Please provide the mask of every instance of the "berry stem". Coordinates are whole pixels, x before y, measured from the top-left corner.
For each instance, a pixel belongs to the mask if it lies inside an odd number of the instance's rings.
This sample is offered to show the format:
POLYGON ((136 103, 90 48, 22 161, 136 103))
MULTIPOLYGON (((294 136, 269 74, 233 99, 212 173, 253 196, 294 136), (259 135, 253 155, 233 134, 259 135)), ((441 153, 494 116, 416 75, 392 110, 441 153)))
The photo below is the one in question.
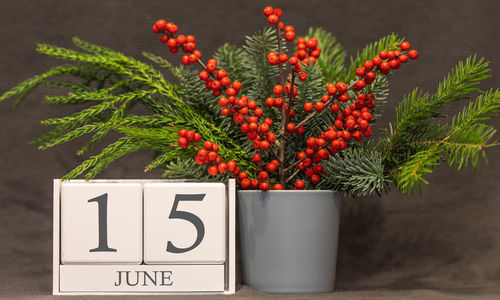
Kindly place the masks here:
POLYGON ((291 181, 291 179, 292 181, 294 177, 298 175, 301 170, 298 167, 294 172, 294 173, 289 176, 285 181, 285 184, 291 181))
MULTIPOLYGON (((285 133, 286 135, 287 113, 285 110, 285 101, 282 102, 281 109, 281 124, 279 132, 280 139, 279 144, 279 159, 278 157, 279 165, 279 170, 280 182, 284 187, 286 183, 286 174, 284 171, 284 165, 286 145, 286 140, 285 133)), ((281 31, 278 24, 276 24, 276 29, 278 40, 278 56, 282 55, 282 44, 281 31)), ((283 63, 279 62, 280 79, 281 87, 285 87, 285 83, 283 67, 283 63)), ((292 91, 289 93, 293 94, 292 91)))

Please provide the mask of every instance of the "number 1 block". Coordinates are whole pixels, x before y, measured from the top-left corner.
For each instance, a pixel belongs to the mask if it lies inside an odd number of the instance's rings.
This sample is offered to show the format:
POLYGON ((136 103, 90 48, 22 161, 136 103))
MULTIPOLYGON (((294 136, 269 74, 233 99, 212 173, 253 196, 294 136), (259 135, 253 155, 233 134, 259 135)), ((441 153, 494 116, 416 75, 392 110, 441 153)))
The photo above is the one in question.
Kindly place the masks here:
POLYGON ((142 187, 140 183, 63 183, 61 187, 61 263, 66 264, 140 264, 142 260, 142 187))
POLYGON ((221 264, 225 262, 226 229, 225 202, 225 185, 221 183, 146 183, 144 187, 144 263, 149 264, 221 264))

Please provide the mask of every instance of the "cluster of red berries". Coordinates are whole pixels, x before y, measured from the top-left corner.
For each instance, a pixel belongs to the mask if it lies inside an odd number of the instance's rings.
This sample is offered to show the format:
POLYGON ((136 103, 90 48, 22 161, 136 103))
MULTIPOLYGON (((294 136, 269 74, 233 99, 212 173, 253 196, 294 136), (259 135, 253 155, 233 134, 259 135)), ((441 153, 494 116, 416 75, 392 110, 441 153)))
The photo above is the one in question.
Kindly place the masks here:
MULTIPOLYGON (((378 73, 385 74, 399 68, 401 64, 418 57, 418 52, 410 49, 409 42, 400 43, 399 48, 381 52, 373 58, 364 62, 356 71, 357 79, 349 85, 343 82, 331 83, 326 85, 326 92, 318 101, 303 103, 303 110, 309 113, 306 118, 296 125, 289 121, 295 117, 295 111, 285 99, 293 100, 298 93, 294 79, 307 80, 308 74, 302 70, 302 65, 315 63, 321 53, 317 38, 307 39, 300 37, 296 40, 297 50, 291 58, 285 53, 281 53, 271 52, 267 55, 268 62, 273 65, 289 64, 293 72, 286 78, 288 83, 275 85, 273 89, 274 97, 269 97, 264 101, 267 107, 286 111, 286 126, 279 132, 304 134, 305 130, 304 124, 315 115, 328 107, 336 116, 334 123, 316 137, 308 137, 306 149, 297 153, 297 160, 286 168, 297 167, 312 184, 318 184, 325 171, 321 163, 333 154, 346 149, 351 141, 359 142, 362 138, 372 136, 371 124, 374 120, 371 110, 375 105, 375 100, 372 94, 360 93, 364 88, 374 82, 378 73), (349 90, 356 96, 348 106, 342 109, 340 104, 350 101, 349 90)), ((213 59, 208 60, 206 66, 200 61, 201 53, 195 49, 195 40, 193 36, 175 35, 179 28, 174 24, 159 19, 152 28, 155 33, 166 33, 161 38, 162 42, 166 43, 172 53, 176 53, 180 49, 187 54, 182 57, 182 61, 185 65, 197 62, 204 68, 199 74, 199 78, 205 82, 206 88, 211 90, 215 96, 221 96, 218 101, 223 116, 232 116, 235 123, 239 124, 242 132, 246 134, 256 151, 251 158, 258 167, 256 178, 251 179, 248 173, 241 171, 235 161, 223 162, 218 154, 219 146, 209 141, 201 142, 201 136, 197 133, 183 129, 179 131, 178 145, 185 150, 191 145, 199 149, 194 161, 200 165, 209 163, 208 174, 215 175, 227 172, 236 179, 243 189, 251 188, 264 190, 279 190, 284 188, 282 184, 276 182, 271 188, 271 176, 285 163, 274 159, 267 163, 263 161, 262 151, 271 151, 277 157, 272 148, 272 144, 278 144, 276 135, 271 130, 274 123, 272 119, 264 117, 264 111, 257 102, 243 95, 237 96, 242 87, 240 82, 231 80, 225 70, 217 69, 217 61, 213 59)), ((263 11, 269 23, 276 26, 279 34, 285 33, 285 39, 290 42, 295 40, 295 30, 293 26, 286 26, 280 20, 283 14, 281 9, 268 6, 263 11)), ((307 184, 305 180, 295 180, 294 189, 305 189, 307 184)))
MULTIPOLYGON (((249 179, 248 173, 242 172, 235 161, 231 160, 226 163, 222 161, 222 158, 218 155, 219 147, 218 145, 208 140, 201 142, 201 135, 190 130, 182 129, 178 133, 179 137, 177 143, 182 149, 186 149, 191 145, 199 150, 194 160, 198 165, 209 164, 207 171, 210 175, 214 176, 218 174, 230 173, 234 177, 238 178, 242 188, 258 188, 262 190, 270 190, 269 176, 268 172, 272 173, 278 168, 279 164, 277 160, 272 161, 266 166, 267 171, 260 171, 258 174, 258 179, 249 179)), ((273 190, 282 190, 283 186, 278 183, 273 185, 273 190)), ((255 154, 252 158, 256 163, 260 161, 260 154, 255 154)))
POLYGON ((195 38, 191 35, 183 36, 185 35, 178 35, 176 38, 175 35, 178 31, 178 26, 172 23, 168 23, 164 20, 159 19, 153 26, 153 33, 166 33, 159 39, 169 47, 171 53, 177 53, 180 49, 187 54, 182 56, 182 64, 187 65, 197 62, 202 56, 200 51, 196 50, 195 38))
POLYGON ((220 173, 222 174, 228 171, 235 175, 239 175, 241 171, 236 162, 231 160, 226 163, 222 162, 221 157, 217 154, 219 150, 219 146, 218 145, 207 140, 201 143, 201 135, 190 130, 182 129, 178 133, 179 137, 177 143, 183 149, 187 149, 191 144, 198 149, 195 161, 198 165, 207 164, 211 164, 208 168, 208 173, 215 176, 220 173))

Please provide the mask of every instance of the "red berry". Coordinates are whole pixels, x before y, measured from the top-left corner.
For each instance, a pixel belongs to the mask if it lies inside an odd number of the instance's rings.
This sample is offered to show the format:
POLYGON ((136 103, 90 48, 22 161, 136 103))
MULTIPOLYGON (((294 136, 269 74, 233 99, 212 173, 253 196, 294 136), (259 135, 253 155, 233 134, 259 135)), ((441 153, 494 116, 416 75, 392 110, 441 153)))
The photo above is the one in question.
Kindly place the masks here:
POLYGON ((400 45, 400 49, 403 51, 409 50, 410 48, 410 43, 406 42, 402 42, 400 45))
POLYGON ((267 17, 273 14, 274 14, 274 10, 273 7, 269 6, 268 6, 264 8, 264 15, 267 17))
POLYGON ((292 31, 286 31, 285 36, 286 40, 289 41, 293 41, 295 38, 295 33, 292 31))
POLYGON ((368 121, 370 121, 372 117, 371 113, 367 112, 363 112, 361 115, 362 118, 368 121))
POLYGON ((307 73, 304 72, 300 72, 299 74, 299 78, 301 81, 305 81, 307 78, 308 77, 307 73))
POLYGON ((282 190, 284 189, 282 185, 278 183, 273 186, 273 190, 282 190))
POLYGON ((193 140, 196 142, 197 142, 201 140, 201 135, 199 133, 195 133, 194 136, 193 140))
POLYGON ((212 151, 213 147, 213 143, 210 141, 205 141, 203 145, 204 148, 208 151, 212 151))
POLYGON ((186 42, 186 37, 184 35, 181 35, 177 36, 176 40, 177 44, 182 45, 186 42))
POLYGON ((268 141, 261 141, 260 144, 260 149, 264 150, 268 150, 270 147, 270 145, 268 141))
POLYGON ((337 113, 340 109, 340 105, 338 103, 334 103, 330 106, 330 110, 335 113, 337 113))
POLYGON ((342 82, 338 82, 336 85, 337 90, 341 93, 343 93, 347 91, 347 86, 346 84, 342 82))
POLYGON ((182 58, 182 62, 184 65, 188 65, 190 64, 188 55, 183 55, 182 58))
POLYGON ((275 143, 276 141, 276 137, 274 133, 270 132, 268 134, 267 132, 266 138, 269 143, 275 143))
POLYGON ((356 85, 356 90, 358 90, 358 91, 362 89, 366 86, 366 82, 362 79, 361 79, 357 81, 355 85, 356 85))
POLYGON ((217 168, 218 168, 219 173, 225 173, 227 171, 228 167, 226 163, 220 163, 217 168))
POLYGON ((276 55, 272 55, 267 57, 268 61, 271 65, 277 65, 279 62, 279 57, 276 55))
POLYGON ((196 41, 194 37, 195 36, 189 35, 187 35, 186 38, 186 42, 190 42, 193 43, 196 41))
POLYGON ((262 191, 266 191, 269 190, 270 186, 269 183, 265 182, 261 182, 259 185, 259 187, 262 191))
POLYGON ((288 132, 290 132, 290 133, 295 131, 295 124, 291 123, 288 123, 286 127, 288 132))
POLYGON ((382 59, 378 56, 377 56, 373 58, 372 61, 374 66, 380 66, 382 61, 382 59))
POLYGON ((380 50, 379 57, 382 59, 387 59, 388 57, 388 53, 386 51, 382 50, 381 52, 380 50))
POLYGON ((219 90, 221 86, 221 85, 220 81, 216 80, 213 80, 211 84, 211 88, 214 90, 219 90))
POLYGON ((392 69, 398 69, 400 67, 400 63, 398 59, 391 59, 389 63, 392 69))
POLYGON ((233 88, 229 88, 226 90, 226 94, 229 96, 235 96, 236 94, 236 90, 233 88))
POLYGON ((290 61, 288 61, 290 65, 297 65, 298 63, 298 58, 294 56, 293 56, 288 60, 290 61))
POLYGON ((224 78, 220 79, 221 85, 224 87, 228 87, 231 83, 231 81, 229 77, 222 77, 224 78))
POLYGON ((227 106, 228 102, 228 99, 225 97, 221 97, 218 102, 219 106, 223 107, 227 106))
POLYGON ((281 107, 283 104, 283 98, 279 97, 278 98, 274 98, 273 102, 275 107, 281 107))
POLYGON ((258 175, 259 180, 264 181, 268 179, 268 173, 265 171, 260 171, 258 175))
POLYGON ((369 71, 370 70, 372 69, 374 65, 372 61, 371 60, 367 60, 366 62, 365 60, 364 67, 365 69, 369 71))
POLYGON ((407 62, 408 58, 408 56, 404 54, 403 54, 398 57, 398 58, 401 63, 403 63, 407 62))
POLYGON ((191 64, 196 62, 198 58, 195 54, 192 54, 188 55, 189 64, 190 62, 191 64))
POLYGON ((178 26, 174 24, 170 24, 172 25, 168 27, 167 25, 166 28, 171 34, 173 34, 177 33, 178 29, 178 26))
POLYGON ((299 190, 301 190, 305 188, 305 182, 301 180, 297 180, 294 185, 295 188, 299 190))
POLYGON ((320 176, 315 174, 311 176, 311 182, 314 184, 318 184, 320 181, 320 176))
POLYGON ((252 155, 252 161, 256 163, 257 163, 261 161, 261 155, 258 153, 256 153, 252 155))
POLYGON ((206 68, 206 70, 210 73, 211 73, 216 70, 216 64, 214 63, 207 63, 206 68))
POLYGON ((216 166, 214 165, 210 166, 208 169, 208 173, 213 176, 217 175, 218 174, 218 170, 216 166))
POLYGON ((408 53, 409 58, 412 59, 416 59, 418 57, 418 53, 417 50, 410 50, 408 53))
POLYGON ((242 180, 246 178, 248 178, 248 174, 245 172, 241 172, 238 176, 240 180, 242 180))
POLYGON ((274 105, 274 99, 272 97, 268 97, 265 101, 266 106, 271 107, 275 106, 274 105))
POLYGON ((370 73, 369 71, 366 75, 366 80, 371 82, 376 78, 376 74, 375 73, 370 71, 370 73))
POLYGON ((241 82, 237 81, 234 81, 232 85, 232 88, 236 90, 237 91, 239 91, 240 90, 242 86, 241 82))
POLYGON ((178 144, 181 148, 186 149, 188 147, 189 143, 187 139, 188 138, 182 137, 181 136, 178 140, 178 144))
POLYGON ((164 30, 165 29, 166 21, 161 19, 159 20, 157 20, 155 24, 156 28, 161 31, 162 30, 164 30))
POLYGON ((307 112, 309 112, 313 110, 313 104, 309 102, 306 102, 304 105, 304 110, 307 112))
POLYGON ((261 108, 256 108, 254 111, 254 115, 257 117, 261 117, 263 114, 263 109, 261 108))
POLYGON ((208 80, 209 76, 209 73, 206 71, 202 71, 199 74, 199 78, 202 80, 206 80, 204 81, 208 80))
POLYGON ((315 103, 314 106, 314 107, 316 111, 320 111, 324 110, 324 103, 320 101, 319 101, 315 103))
POLYGON ((300 126, 300 127, 296 129, 296 133, 299 135, 303 135, 305 131, 305 130, 304 126, 300 126))
POLYGON ((316 147, 317 139, 315 137, 311 137, 309 138, 308 138, 307 142, 306 142, 309 148, 313 148, 316 147))
POLYGON ((279 61, 282 63, 286 63, 288 60, 288 55, 286 53, 282 53, 279 57, 279 61))
POLYGON ((276 170, 278 166, 277 164, 269 163, 266 166, 266 170, 271 173, 272 173, 276 170))
POLYGON ((251 182, 248 178, 244 178, 246 179, 241 180, 241 186, 243 189, 247 189, 249 186, 250 188, 251 182))
POLYGON ((252 179, 251 181, 251 185, 253 188, 257 188, 259 185, 259 181, 256 179, 252 179))
POLYGON ((337 87, 332 83, 331 83, 327 85, 327 91, 329 95, 335 95, 337 92, 337 87))
POLYGON ((159 32, 158 27, 157 29, 156 25, 153 25, 152 27, 152 31, 156 34, 160 33, 159 32))
POLYGON ((187 130, 185 129, 181 129, 178 133, 179 137, 185 137, 187 132, 187 130))
POLYGON ((187 42, 184 45, 184 49, 185 47, 186 51, 191 52, 195 50, 196 48, 195 43, 191 42, 187 42))
POLYGON ((279 21, 279 17, 277 15, 273 14, 268 16, 268 23, 274 25, 278 23, 279 21))
POLYGON ((278 16, 280 19, 282 16, 282 10, 279 8, 275 8, 274 10, 274 14, 278 16))
POLYGON ((195 133, 193 132, 195 131, 190 131, 192 130, 188 131, 187 131, 185 136, 188 141, 193 141, 195 133))
POLYGON ((309 39, 306 43, 307 48, 311 49, 315 49, 317 45, 318 41, 318 40, 314 38, 310 38, 312 39, 309 39))
POLYGON ((366 70, 365 67, 361 67, 357 69, 356 70, 355 72, 358 77, 362 77, 365 73, 366 70))
POLYGON ((344 93, 342 94, 338 97, 338 100, 341 102, 347 102, 349 99, 349 97, 347 93, 344 93))
POLYGON ((385 61, 381 63, 380 68, 382 74, 388 74, 390 72, 391 68, 390 64, 386 61, 385 61))
POLYGON ((283 88, 282 86, 278 84, 279 85, 275 85, 273 89, 273 93, 276 95, 281 95, 283 92, 283 88))

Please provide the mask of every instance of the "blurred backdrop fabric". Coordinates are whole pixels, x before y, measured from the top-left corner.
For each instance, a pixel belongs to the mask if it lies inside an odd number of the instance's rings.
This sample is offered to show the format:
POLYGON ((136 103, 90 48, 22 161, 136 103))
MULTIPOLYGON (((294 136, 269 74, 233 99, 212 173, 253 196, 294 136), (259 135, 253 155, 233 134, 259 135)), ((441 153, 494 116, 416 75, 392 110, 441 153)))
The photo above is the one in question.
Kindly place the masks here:
MULTIPOLYGON (((268 1, 132 1, 128 0, 84 1, 15 1, 1 0, 0 5, 0 93, 4 92, 23 80, 62 62, 35 53, 35 45, 38 41, 70 48, 73 35, 137 58, 146 50, 165 57, 172 62, 180 63, 180 56, 168 53, 167 49, 150 30, 155 19, 164 18, 179 25, 180 32, 194 35, 205 59, 226 41, 241 46, 245 35, 258 31, 267 24, 261 10, 267 5, 283 8, 285 24, 294 25, 299 36, 305 34, 309 26, 320 26, 333 33, 351 56, 367 44, 391 32, 405 36, 419 52, 419 59, 408 64, 390 78, 391 92, 384 116, 377 121, 377 129, 394 120, 394 106, 416 86, 424 90, 435 90, 438 83, 457 62, 474 53, 491 61, 491 78, 483 82, 482 89, 500 88, 500 1, 268 1)), ((447 166, 440 167, 427 177, 431 184, 423 187, 423 195, 406 198, 397 191, 378 197, 350 198, 343 200, 337 275, 337 290, 395 289, 436 289, 462 293, 500 290, 500 147, 488 149, 489 165, 481 164, 479 171, 458 172, 447 166)), ((28 146, 26 142, 46 132, 39 120, 65 115, 76 110, 70 106, 54 107, 44 103, 44 95, 55 91, 47 88, 38 88, 16 109, 11 108, 11 103, 0 103, 0 164, 2 172, 0 184, 0 295, 24 292, 47 294, 51 292, 52 226, 52 178, 59 178, 83 160, 75 154, 83 142, 77 141, 45 151, 39 151, 28 146)), ((152 152, 139 152, 125 157, 112 164, 99 178, 158 178, 161 172, 142 173, 152 156, 152 152)), ((460 103, 446 111, 452 114, 461 109, 460 103)), ((500 128, 500 118, 490 122, 500 128)))

